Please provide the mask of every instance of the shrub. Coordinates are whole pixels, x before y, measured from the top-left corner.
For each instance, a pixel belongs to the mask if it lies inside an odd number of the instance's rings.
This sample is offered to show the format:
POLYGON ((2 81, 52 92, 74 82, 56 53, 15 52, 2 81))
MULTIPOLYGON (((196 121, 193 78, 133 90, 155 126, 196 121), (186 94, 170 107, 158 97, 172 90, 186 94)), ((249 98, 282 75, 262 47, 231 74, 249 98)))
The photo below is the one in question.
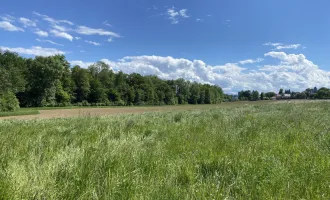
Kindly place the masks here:
POLYGON ((90 103, 88 101, 84 100, 80 103, 82 103, 82 106, 90 106, 90 103))
POLYGON ((11 112, 18 110, 20 108, 19 106, 19 102, 14 93, 10 92, 9 92, 0 96, 0 111, 8 112, 12 111, 11 112))

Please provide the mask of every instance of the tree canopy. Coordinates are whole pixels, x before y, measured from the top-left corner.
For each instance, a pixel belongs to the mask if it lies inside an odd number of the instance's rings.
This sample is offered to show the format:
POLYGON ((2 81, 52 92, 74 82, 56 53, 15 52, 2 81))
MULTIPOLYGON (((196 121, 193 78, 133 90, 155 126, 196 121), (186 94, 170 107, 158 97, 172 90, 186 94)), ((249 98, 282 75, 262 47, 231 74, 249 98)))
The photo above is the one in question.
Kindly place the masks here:
POLYGON ((90 66, 86 69, 79 66, 75 66, 71 67, 69 63, 63 55, 58 55, 46 57, 24 58, 15 53, 0 51, 0 95, 5 94, 13 94, 18 99, 20 106, 27 107, 52 106, 64 106, 73 104, 80 105, 164 105, 187 104, 216 104, 222 102, 224 95, 221 87, 215 85, 203 84, 188 81, 183 79, 173 80, 163 80, 155 76, 143 76, 136 73, 130 74, 126 74, 120 71, 114 72, 111 67, 103 62, 98 62, 90 66))

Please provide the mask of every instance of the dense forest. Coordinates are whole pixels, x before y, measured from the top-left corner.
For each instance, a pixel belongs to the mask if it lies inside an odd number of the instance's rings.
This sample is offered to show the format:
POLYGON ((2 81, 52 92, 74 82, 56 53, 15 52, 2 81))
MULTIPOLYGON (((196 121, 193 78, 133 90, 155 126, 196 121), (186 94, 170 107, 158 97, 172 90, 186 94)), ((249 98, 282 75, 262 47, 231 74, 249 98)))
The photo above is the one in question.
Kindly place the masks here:
POLYGON ((0 51, 0 110, 12 110, 16 109, 18 104, 22 107, 64 106, 72 105, 85 106, 94 105, 92 106, 129 105, 164 105, 187 104, 214 104, 221 103, 223 99, 223 91, 219 86, 190 82, 183 79, 173 80, 162 80, 155 76, 144 76, 135 73, 131 74, 126 74, 122 72, 115 72, 106 64, 102 62, 98 62, 90 66, 86 69, 76 66, 71 67, 69 63, 62 54, 48 57, 23 58, 16 53, 0 51))

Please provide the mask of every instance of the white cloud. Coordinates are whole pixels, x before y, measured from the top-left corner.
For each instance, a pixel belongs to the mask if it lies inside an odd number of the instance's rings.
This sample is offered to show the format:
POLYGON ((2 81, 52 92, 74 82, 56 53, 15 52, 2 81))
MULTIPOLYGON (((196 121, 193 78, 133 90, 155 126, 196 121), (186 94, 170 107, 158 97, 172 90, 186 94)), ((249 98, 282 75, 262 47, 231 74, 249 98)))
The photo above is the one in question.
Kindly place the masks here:
POLYGON ((11 51, 12 52, 16 52, 20 54, 28 55, 41 56, 50 56, 58 54, 65 54, 65 52, 52 48, 45 48, 38 46, 33 46, 30 48, 21 48, 23 47, 12 48, 8 47, 0 46, 0 49, 5 50, 11 51))
POLYGON ((16 19, 16 18, 10 15, 6 14, 2 16, 0 16, 0 20, 1 19, 4 21, 10 22, 14 22, 16 19))
MULTIPOLYGON (((100 60, 108 64, 114 71, 122 71, 126 73, 131 73, 135 72, 145 75, 156 75, 163 79, 171 79, 184 78, 187 80, 203 83, 217 84, 223 88, 225 92, 236 92, 245 89, 256 90, 265 92, 270 91, 277 92, 279 88, 291 89, 293 91, 300 91, 314 86, 319 87, 330 85, 330 72, 319 69, 317 65, 310 61, 302 54, 287 54, 283 52, 269 52, 264 55, 266 59, 270 57, 278 59, 279 63, 275 65, 265 65, 254 70, 249 70, 234 63, 229 63, 221 65, 209 65, 200 60, 189 60, 181 58, 154 56, 128 56, 123 58, 116 62, 105 59, 100 60)), ((85 67, 91 65, 91 62, 86 64, 79 60, 81 66, 85 67)), ((244 63, 256 63, 258 59, 250 61, 244 63)), ((263 60, 260 57, 259 61, 263 60)))
POLYGON ((271 46, 275 47, 275 50, 290 49, 297 49, 302 45, 300 44, 292 44, 288 45, 281 43, 274 43, 268 42, 262 45, 267 46, 271 46))
POLYGON ((102 23, 106 26, 111 27, 113 26, 107 22, 109 21, 105 21, 102 23))
POLYGON ((52 26, 51 24, 51 27, 60 31, 63 32, 71 31, 72 29, 66 27, 62 25, 53 24, 52 26))
POLYGON ((58 20, 50 17, 46 15, 41 14, 34 11, 33 14, 40 17, 44 20, 50 23, 55 24, 64 23, 70 25, 74 25, 74 23, 68 20, 58 20))
POLYGON ((7 21, 0 21, 0 28, 2 28, 7 31, 20 31, 24 32, 24 29, 20 28, 16 26, 15 26, 9 22, 7 21))
POLYGON ((110 38, 106 41, 110 42, 110 43, 114 41, 113 38, 110 38))
POLYGON ((198 18, 197 17, 196 22, 201 22, 205 20, 199 18, 198 18))
POLYGON ((26 27, 36 27, 36 22, 26 18, 22 17, 20 19, 19 17, 19 22, 23 24, 25 28, 26 27))
POLYGON ((85 40, 86 43, 92 44, 96 46, 100 46, 102 44, 92 41, 85 40))
POLYGON ((69 34, 68 33, 59 31, 54 29, 55 30, 51 30, 50 32, 53 36, 67 39, 71 41, 73 40, 73 36, 72 36, 69 34))
POLYGON ((296 49, 300 47, 302 45, 298 44, 293 44, 291 45, 285 45, 281 46, 280 44, 280 46, 276 46, 277 51, 278 50, 285 49, 296 49))
POLYGON ((187 16, 187 11, 189 10, 186 9, 182 9, 179 11, 180 15, 181 16, 185 18, 189 18, 188 14, 187 16))
POLYGON ((87 68, 95 63, 91 62, 89 62, 77 61, 73 60, 75 61, 70 61, 71 65, 74 66, 78 65, 79 66, 83 68, 87 68))
POLYGON ((37 30, 36 32, 35 30, 35 34, 39 35, 41 37, 48 37, 49 34, 46 32, 41 30, 37 30))
POLYGON ((119 34, 109 31, 101 29, 96 29, 84 26, 78 26, 78 28, 76 30, 77 33, 85 35, 96 35, 107 36, 118 37, 122 37, 119 34))
POLYGON ((247 64, 251 64, 258 63, 264 61, 264 59, 262 58, 257 58, 256 60, 250 59, 239 61, 239 64, 243 65, 247 64))
POLYGON ((173 6, 172 8, 168 8, 167 10, 167 14, 169 19, 172 23, 173 24, 178 24, 181 17, 182 18, 189 18, 189 16, 187 14, 188 10, 186 9, 176 10, 173 6))
POLYGON ((275 46, 273 47, 279 46, 284 44, 280 43, 274 43, 268 42, 262 45, 267 46, 275 46))
POLYGON ((50 40, 46 40, 36 39, 36 41, 40 42, 44 42, 59 46, 63 46, 65 45, 54 42, 50 40))

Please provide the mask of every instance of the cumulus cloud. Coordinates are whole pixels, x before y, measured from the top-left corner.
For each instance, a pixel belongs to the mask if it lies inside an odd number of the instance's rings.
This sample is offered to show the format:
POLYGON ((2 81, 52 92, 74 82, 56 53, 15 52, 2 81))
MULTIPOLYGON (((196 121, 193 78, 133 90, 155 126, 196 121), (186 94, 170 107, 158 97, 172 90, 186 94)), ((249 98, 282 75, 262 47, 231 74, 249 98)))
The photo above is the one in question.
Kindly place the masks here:
POLYGON ((49 34, 45 31, 39 30, 35 31, 34 33, 40 36, 41 37, 48 37, 49 34))
POLYGON ((74 60, 69 62, 72 64, 70 65, 75 66, 77 65, 83 68, 87 68, 95 63, 91 62, 85 62, 74 60))
POLYGON ((59 46, 63 46, 65 45, 54 42, 50 40, 46 40, 36 39, 37 40, 35 41, 48 43, 59 46))
POLYGON ((0 28, 1 28, 7 31, 13 31, 11 32, 18 31, 24 32, 24 29, 18 27, 12 24, 8 21, 0 21, 0 28))
POLYGON ((19 22, 23 24, 25 28, 26 27, 36 27, 36 22, 32 20, 22 17, 20 19, 19 17, 19 22))
POLYGON ((8 47, 0 46, 0 49, 7 51, 17 52, 17 53, 26 55, 41 56, 50 56, 58 54, 65 54, 65 52, 58 50, 54 48, 45 48, 38 46, 33 46, 30 48, 25 48, 21 47, 13 48, 8 47))
POLYGON ((186 9, 177 10, 177 9, 173 7, 168 9, 167 10, 167 14, 168 18, 172 23, 173 24, 178 24, 180 19, 185 18, 189 18, 188 13, 187 15, 188 10, 186 9))
POLYGON ((96 35, 107 36, 118 37, 122 37, 119 34, 109 31, 101 29, 96 29, 85 26, 78 26, 78 28, 76 30, 77 33, 84 35, 96 35))
POLYGON ((107 41, 111 43, 112 41, 113 43, 113 38, 109 38, 107 41))
POLYGON ((50 31, 51 34, 56 37, 63 38, 64 38, 71 41, 73 40, 73 36, 72 36, 69 34, 65 32, 62 32, 54 29, 50 31))
MULTIPOLYGON (((184 78, 191 81, 196 81, 202 83, 216 84, 220 86, 227 92, 236 92, 245 89, 264 91, 272 91, 277 92, 279 88, 286 88, 295 91, 300 91, 314 86, 319 87, 330 85, 330 72, 319 69, 318 66, 309 60, 302 54, 287 54, 283 52, 270 52, 265 54, 265 58, 273 58, 279 61, 276 65, 265 65, 254 70, 250 70, 243 68, 241 63, 229 63, 221 65, 209 65, 201 60, 191 60, 180 58, 153 56, 128 56, 123 58, 118 61, 113 61, 106 59, 101 60, 110 66, 114 71, 122 71, 126 73, 131 73, 135 72, 145 75, 156 75, 161 78, 166 79, 171 79, 184 78)), ((262 60, 262 58, 244 62, 242 63, 255 63, 262 60)), ((85 67, 91 65, 91 61, 87 64, 81 61, 80 66, 85 67)))
POLYGON ((82 38, 80 37, 75 37, 76 40, 80 40, 82 38))
POLYGON ((92 41, 85 40, 85 42, 96 46, 100 46, 102 44, 92 41))

